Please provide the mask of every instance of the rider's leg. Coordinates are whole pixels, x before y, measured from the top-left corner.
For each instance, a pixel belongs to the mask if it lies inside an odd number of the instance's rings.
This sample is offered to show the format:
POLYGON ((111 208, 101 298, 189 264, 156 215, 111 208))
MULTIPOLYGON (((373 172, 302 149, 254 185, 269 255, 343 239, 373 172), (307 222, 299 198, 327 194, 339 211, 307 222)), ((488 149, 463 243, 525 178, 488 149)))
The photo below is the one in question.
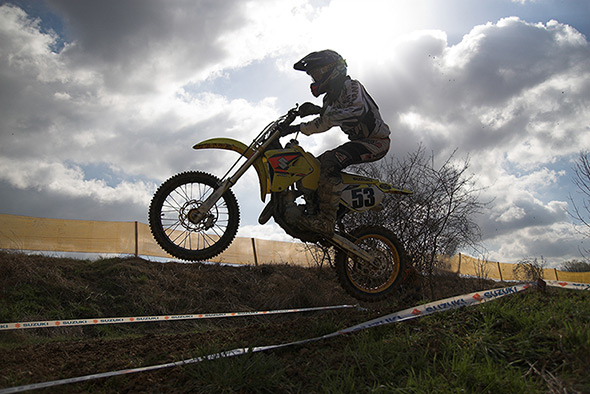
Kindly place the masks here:
POLYGON ((318 199, 319 211, 317 215, 313 216, 303 216, 298 219, 298 224, 302 227, 321 234, 330 238, 334 233, 334 228, 338 210, 341 190, 340 191, 341 178, 340 171, 351 164, 374 161, 383 157, 387 152, 389 148, 389 139, 381 140, 372 139, 368 140, 352 141, 326 152, 320 156, 320 177, 318 185, 318 199))
POLYGON ((341 179, 340 175, 336 176, 320 176, 317 193, 318 197, 318 205, 319 211, 317 215, 300 217, 297 221, 298 225, 311 231, 330 237, 334 234, 334 229, 337 216, 337 212, 339 205, 341 191, 339 187, 341 183, 341 179))

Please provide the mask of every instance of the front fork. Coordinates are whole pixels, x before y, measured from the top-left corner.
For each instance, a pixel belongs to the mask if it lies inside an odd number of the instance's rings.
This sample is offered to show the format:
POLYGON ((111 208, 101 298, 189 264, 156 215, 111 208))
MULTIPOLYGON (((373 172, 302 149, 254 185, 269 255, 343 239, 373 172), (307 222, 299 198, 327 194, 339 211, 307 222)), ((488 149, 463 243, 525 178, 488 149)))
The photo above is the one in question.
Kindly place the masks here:
POLYGON ((228 178, 225 178, 210 196, 195 210, 191 216, 191 220, 194 223, 199 223, 206 217, 209 211, 223 195, 228 190, 234 185, 263 153, 273 141, 280 137, 280 133, 277 129, 263 144, 254 150, 252 155, 248 158, 246 162, 239 167, 233 175, 228 178))
POLYGON ((197 224, 204 220, 208 215, 209 210, 213 207, 226 191, 230 189, 234 185, 230 182, 230 178, 220 184, 211 195, 197 208, 191 211, 189 219, 192 223, 197 224))

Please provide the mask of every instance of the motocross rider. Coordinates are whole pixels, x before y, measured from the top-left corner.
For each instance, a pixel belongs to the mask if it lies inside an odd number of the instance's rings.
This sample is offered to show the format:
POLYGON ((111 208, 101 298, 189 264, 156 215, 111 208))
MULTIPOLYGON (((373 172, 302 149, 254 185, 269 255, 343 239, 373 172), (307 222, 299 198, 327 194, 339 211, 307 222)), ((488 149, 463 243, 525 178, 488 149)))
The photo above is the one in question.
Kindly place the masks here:
POLYGON ((324 132, 338 125, 351 141, 323 153, 320 157, 320 175, 318 189, 319 211, 317 215, 301 216, 297 223, 302 227, 328 237, 333 236, 340 198, 341 180, 340 171, 349 165, 375 161, 384 157, 389 150, 390 142, 390 129, 382 119, 377 105, 359 81, 351 79, 347 74, 347 63, 336 51, 324 50, 309 54, 293 65, 295 70, 304 71, 313 78, 313 82, 310 86, 313 96, 318 97, 324 93, 322 108, 309 102, 302 104, 299 109, 299 116, 320 115, 311 121, 287 127, 281 134, 283 136, 300 131, 307 136, 324 132))

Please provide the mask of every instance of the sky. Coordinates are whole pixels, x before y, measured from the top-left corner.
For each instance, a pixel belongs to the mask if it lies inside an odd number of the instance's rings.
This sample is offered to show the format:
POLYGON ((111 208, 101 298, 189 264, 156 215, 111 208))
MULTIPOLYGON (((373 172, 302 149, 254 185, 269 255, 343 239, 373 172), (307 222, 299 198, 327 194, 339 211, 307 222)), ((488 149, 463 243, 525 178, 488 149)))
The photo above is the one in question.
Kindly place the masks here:
MULTIPOLYGON (((322 102, 310 95, 308 75, 293 70, 293 64, 311 51, 335 49, 347 60, 350 77, 360 80, 380 106, 382 116, 392 130, 390 156, 401 158, 422 146, 442 163, 456 150, 457 159, 469 158, 469 168, 484 191, 480 198, 493 201, 477 219, 483 234, 483 258, 513 263, 525 258, 542 256, 551 267, 564 260, 581 258, 580 248, 590 248, 570 219, 571 197, 579 198, 571 177, 579 153, 590 149, 590 4, 587 0, 398 0, 394 1, 300 0, 98 0, 1 1, 0 11, 0 213, 66 219, 147 222, 147 210, 154 191, 167 178, 182 171, 199 170, 222 176, 237 155, 232 152, 192 150, 194 144, 210 137, 231 137, 247 143, 267 124, 300 102, 322 102)), ((256 223, 264 204, 260 200, 255 172, 250 169, 234 188, 242 213, 239 236, 292 241, 272 220, 263 227, 256 223)), ((299 138, 302 147, 317 155, 346 141, 343 133, 337 127, 323 134, 299 138)))

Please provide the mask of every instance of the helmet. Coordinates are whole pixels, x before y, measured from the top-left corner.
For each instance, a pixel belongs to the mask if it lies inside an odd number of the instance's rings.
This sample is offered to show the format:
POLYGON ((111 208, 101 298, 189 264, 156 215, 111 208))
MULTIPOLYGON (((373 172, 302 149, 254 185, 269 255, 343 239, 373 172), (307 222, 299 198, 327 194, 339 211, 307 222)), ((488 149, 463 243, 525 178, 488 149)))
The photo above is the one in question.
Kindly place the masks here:
POLYGON ((345 60, 336 52, 332 50, 324 50, 317 52, 312 52, 294 64, 294 70, 304 71, 313 78, 313 82, 310 86, 312 93, 315 97, 327 92, 331 88, 340 81, 343 81, 347 74, 347 65, 345 60))

